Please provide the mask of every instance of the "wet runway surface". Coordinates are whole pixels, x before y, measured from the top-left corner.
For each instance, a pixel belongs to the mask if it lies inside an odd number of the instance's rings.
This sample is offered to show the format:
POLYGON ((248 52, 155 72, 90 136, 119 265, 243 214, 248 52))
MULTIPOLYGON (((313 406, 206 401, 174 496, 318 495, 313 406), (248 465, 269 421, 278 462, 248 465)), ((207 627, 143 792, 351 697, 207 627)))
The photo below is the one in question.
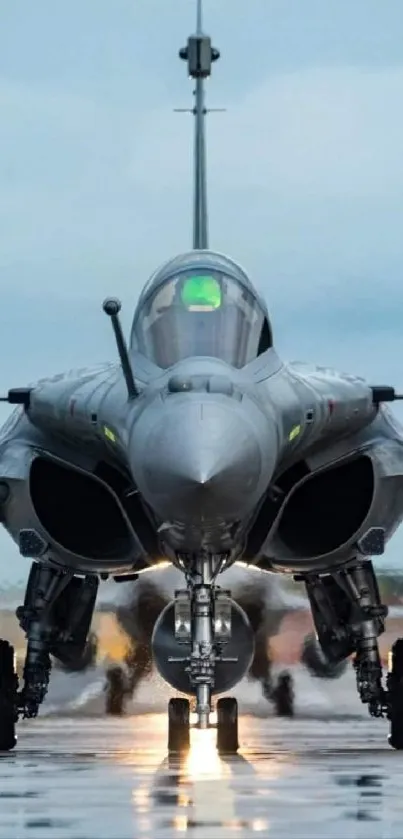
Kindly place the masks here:
POLYGON ((97 716, 51 716, 20 725, 18 750, 7 756, 0 756, 0 838, 9 839, 139 839, 152 836, 156 839, 188 835, 195 839, 263 836, 305 839, 359 839, 389 839, 403 836, 403 755, 388 748, 386 723, 349 715, 335 719, 297 718, 291 721, 245 715, 241 722, 242 754, 227 760, 220 759, 215 750, 215 731, 193 732, 192 748, 185 762, 168 761, 165 754, 166 718, 161 712, 114 719, 97 716))

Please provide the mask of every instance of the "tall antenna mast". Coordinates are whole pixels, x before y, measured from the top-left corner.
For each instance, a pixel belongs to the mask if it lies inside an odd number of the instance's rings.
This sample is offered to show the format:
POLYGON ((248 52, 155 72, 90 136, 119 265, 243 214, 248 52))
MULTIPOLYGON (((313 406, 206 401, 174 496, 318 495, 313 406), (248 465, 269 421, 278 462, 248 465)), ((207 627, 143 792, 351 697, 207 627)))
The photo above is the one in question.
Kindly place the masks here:
MULTIPOLYGON (((194 157, 194 196, 193 219, 193 250, 208 249, 208 222, 206 166, 205 129, 205 116, 211 109, 207 109, 205 105, 205 98, 204 81, 211 76, 212 63, 220 58, 220 52, 211 46, 211 38, 203 34, 202 25, 202 0, 197 0, 197 21, 196 34, 188 37, 187 46, 181 49, 179 53, 180 58, 187 61, 189 77, 195 80, 194 95, 195 99, 194 108, 190 111, 195 118, 194 157)), ((175 109, 182 111, 187 109, 175 109)))

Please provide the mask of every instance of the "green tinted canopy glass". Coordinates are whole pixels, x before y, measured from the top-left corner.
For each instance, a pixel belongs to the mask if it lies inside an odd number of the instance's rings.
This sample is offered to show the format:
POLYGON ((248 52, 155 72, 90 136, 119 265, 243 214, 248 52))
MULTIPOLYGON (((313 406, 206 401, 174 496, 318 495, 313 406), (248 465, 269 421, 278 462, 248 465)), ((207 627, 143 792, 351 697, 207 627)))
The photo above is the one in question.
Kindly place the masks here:
POLYGON ((185 280, 182 287, 181 295, 182 301, 189 310, 210 311, 220 307, 222 295, 220 284, 215 277, 206 275, 200 276, 193 276, 185 280))

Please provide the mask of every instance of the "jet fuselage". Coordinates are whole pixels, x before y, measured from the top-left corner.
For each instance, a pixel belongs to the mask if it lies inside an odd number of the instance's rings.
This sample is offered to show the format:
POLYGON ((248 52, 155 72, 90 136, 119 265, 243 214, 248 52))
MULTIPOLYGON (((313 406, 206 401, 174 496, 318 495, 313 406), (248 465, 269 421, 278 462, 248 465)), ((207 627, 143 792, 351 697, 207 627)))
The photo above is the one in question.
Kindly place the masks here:
POLYGON ((7 422, 0 441, 0 479, 10 491, 2 507, 2 521, 23 552, 28 552, 26 531, 33 530, 43 542, 41 555, 82 573, 100 572, 119 575, 146 564, 201 550, 255 563, 258 557, 264 567, 290 571, 328 567, 347 560, 357 548, 357 542, 371 527, 384 528, 386 539, 400 522, 403 509, 403 450, 401 433, 386 410, 374 408, 370 387, 361 379, 324 368, 282 363, 272 347, 240 370, 217 358, 186 358, 164 371, 135 351, 130 355, 140 395, 129 402, 120 366, 108 364, 96 370, 80 370, 39 382, 32 390, 29 408, 7 422))

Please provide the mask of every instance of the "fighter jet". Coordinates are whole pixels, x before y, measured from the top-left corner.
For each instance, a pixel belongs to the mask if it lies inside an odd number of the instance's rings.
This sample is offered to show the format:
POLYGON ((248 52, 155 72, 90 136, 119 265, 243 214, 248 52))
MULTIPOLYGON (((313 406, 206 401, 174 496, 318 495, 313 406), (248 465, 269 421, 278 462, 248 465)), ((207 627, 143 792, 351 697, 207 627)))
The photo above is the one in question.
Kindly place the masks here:
POLYGON ((384 683, 377 639, 384 629, 386 610, 381 602, 371 557, 380 554, 403 518, 403 431, 385 405, 399 398, 393 387, 372 385, 360 378, 323 367, 284 363, 276 351, 268 310, 245 270, 232 258, 209 248, 206 185, 204 84, 220 54, 202 28, 201 0, 197 3, 197 29, 180 53, 194 86, 195 153, 193 249, 168 260, 145 285, 134 314, 129 345, 125 341, 119 319, 120 302, 112 298, 103 304, 114 330, 120 362, 72 372, 9 391, 4 401, 18 406, 0 436, 0 519, 24 556, 32 560, 25 600, 16 613, 28 640, 21 688, 16 681, 12 647, 4 640, 0 646, 0 748, 7 751, 15 746, 17 717, 35 717, 46 694, 52 658, 74 659, 85 646, 100 579, 133 580, 138 572, 165 559, 182 572, 183 585, 156 619, 152 635, 153 660, 165 680, 181 695, 171 698, 168 709, 168 750, 174 752, 188 749, 191 706, 200 729, 210 726, 215 706, 218 751, 238 751, 238 715, 236 699, 225 696, 249 670, 254 656, 254 633, 246 613, 220 584, 220 574, 238 561, 259 566, 262 570, 292 575, 305 584, 321 649, 329 662, 338 663, 353 655, 359 697, 373 716, 389 718, 391 746, 403 749, 403 638, 393 645, 388 676, 384 683))

